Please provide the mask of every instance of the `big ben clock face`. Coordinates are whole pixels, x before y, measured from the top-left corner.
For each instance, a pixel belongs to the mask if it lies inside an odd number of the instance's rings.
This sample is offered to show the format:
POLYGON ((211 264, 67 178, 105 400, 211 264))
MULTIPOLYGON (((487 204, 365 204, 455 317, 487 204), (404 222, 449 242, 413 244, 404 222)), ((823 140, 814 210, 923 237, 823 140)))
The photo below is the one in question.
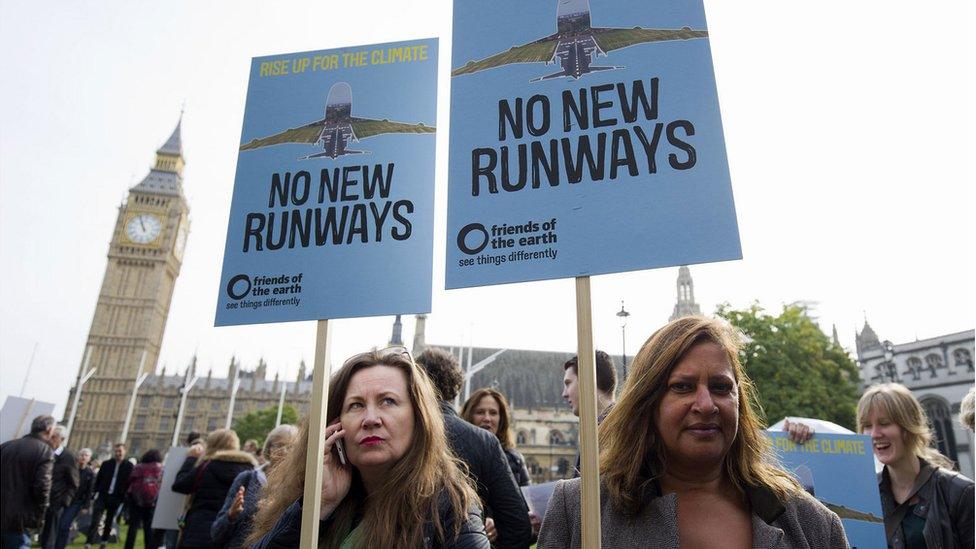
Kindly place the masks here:
POLYGON ((131 242, 139 244, 149 244, 157 239, 162 229, 162 221, 157 217, 151 214, 140 214, 131 218, 128 222, 125 228, 126 235, 131 242))

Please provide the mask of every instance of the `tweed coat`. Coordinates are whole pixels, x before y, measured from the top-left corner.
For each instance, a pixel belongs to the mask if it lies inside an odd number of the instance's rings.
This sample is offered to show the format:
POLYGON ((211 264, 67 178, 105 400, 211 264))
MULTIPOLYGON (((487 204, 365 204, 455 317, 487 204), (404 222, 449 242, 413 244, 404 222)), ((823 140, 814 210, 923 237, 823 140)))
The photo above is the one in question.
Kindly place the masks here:
MULTIPOLYGON (((746 493, 752 512, 753 546, 762 549, 820 549, 849 548, 845 533, 838 516, 812 497, 804 493, 782 505, 771 491, 761 488, 749 488, 746 493)), ((641 547, 678 548, 677 496, 673 493, 662 495, 658 486, 653 486, 644 491, 644 503, 638 515, 629 521, 615 508, 605 490, 601 490, 601 529, 602 547, 609 549, 641 547)), ((547 510, 538 539, 537 549, 576 549, 581 547, 580 506, 580 478, 557 482, 547 510)))

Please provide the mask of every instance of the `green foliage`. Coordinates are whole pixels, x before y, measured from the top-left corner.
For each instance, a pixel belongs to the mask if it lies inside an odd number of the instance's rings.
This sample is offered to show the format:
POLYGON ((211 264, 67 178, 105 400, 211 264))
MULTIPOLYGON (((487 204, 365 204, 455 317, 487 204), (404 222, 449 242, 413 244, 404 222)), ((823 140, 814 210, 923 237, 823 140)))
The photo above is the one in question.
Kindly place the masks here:
MULTIPOLYGON (((251 412, 235 420, 233 426, 242 444, 248 439, 256 439, 261 447, 263 444, 266 436, 274 428, 277 415, 277 405, 251 412)), ((298 424, 298 414, 294 407, 289 404, 284 404, 282 411, 282 424, 298 424)))
POLYGON ((859 374, 856 364, 842 347, 835 345, 808 315, 805 308, 797 304, 785 306, 779 316, 769 315, 755 302, 749 309, 735 310, 726 304, 718 307, 717 315, 727 320, 746 336, 740 358, 747 373, 756 387, 760 402, 767 418, 772 422, 787 416, 800 416, 826 420, 853 429, 856 405, 859 395, 859 374))

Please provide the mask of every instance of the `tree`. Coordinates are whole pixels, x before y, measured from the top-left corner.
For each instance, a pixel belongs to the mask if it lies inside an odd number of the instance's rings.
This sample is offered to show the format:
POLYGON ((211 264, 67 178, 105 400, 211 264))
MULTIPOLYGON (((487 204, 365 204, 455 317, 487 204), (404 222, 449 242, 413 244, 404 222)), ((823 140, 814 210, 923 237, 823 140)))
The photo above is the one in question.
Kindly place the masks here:
POLYGON ((828 420, 854 430, 856 404, 859 397, 859 372, 855 363, 844 349, 830 340, 808 314, 805 307, 796 304, 785 306, 779 316, 769 315, 755 302, 749 309, 735 310, 727 304, 719 306, 717 314, 728 321, 746 336, 740 357, 743 367, 756 387, 761 406, 767 420, 776 421, 786 416, 799 416, 828 420))
MULTIPOLYGON (((274 428, 277 415, 277 406, 253 411, 234 421, 233 427, 242 443, 247 440, 254 439, 258 441, 259 446, 263 445, 265 437, 274 428)), ((298 414, 293 406, 285 404, 282 410, 282 423, 297 424, 298 420, 298 414)))

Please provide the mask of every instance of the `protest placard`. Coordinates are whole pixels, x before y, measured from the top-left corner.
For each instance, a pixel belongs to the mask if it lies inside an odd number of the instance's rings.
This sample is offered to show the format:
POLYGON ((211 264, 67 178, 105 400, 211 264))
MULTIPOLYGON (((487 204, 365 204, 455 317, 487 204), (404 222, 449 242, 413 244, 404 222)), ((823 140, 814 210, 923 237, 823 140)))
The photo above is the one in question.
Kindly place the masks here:
POLYGON ((260 57, 252 61, 239 154, 218 295, 216 326, 428 312, 431 301, 434 161, 436 118, 437 39, 423 40, 260 57))
POLYGON ((172 488, 178 472, 185 461, 189 448, 176 446, 170 448, 164 459, 163 466, 163 476, 153 516, 152 529, 179 530, 178 522, 184 511, 187 496, 173 491, 172 488))
POLYGON ((793 443, 785 432, 767 431, 782 465, 796 476, 806 491, 815 497, 840 517, 852 549, 883 549, 887 547, 877 477, 875 470, 870 438, 863 435, 817 434, 803 445, 793 443))
POLYGON ((454 23, 446 274, 447 288, 609 273, 742 258, 704 13, 701 1, 675 2, 621 0, 590 6, 587 0, 524 3, 513 0, 455 2, 454 23))

